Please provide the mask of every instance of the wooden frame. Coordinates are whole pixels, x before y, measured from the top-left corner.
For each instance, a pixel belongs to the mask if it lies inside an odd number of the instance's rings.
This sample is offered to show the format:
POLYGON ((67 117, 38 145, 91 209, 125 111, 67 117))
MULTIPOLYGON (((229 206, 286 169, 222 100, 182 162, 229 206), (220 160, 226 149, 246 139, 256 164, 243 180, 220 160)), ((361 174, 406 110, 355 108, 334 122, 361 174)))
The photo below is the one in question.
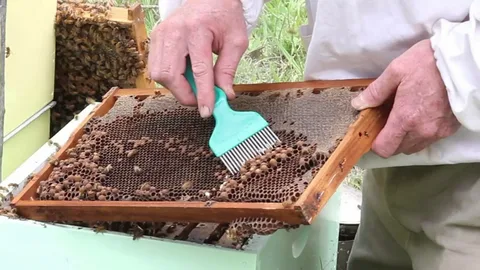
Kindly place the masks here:
MULTIPOLYGON (((321 210, 362 155, 369 151, 373 141, 385 124, 389 111, 387 106, 361 111, 357 120, 349 128, 346 135, 340 144, 314 178, 296 203, 290 206, 285 206, 280 203, 245 203, 217 202, 210 204, 203 202, 164 202, 80 201, 45 201, 35 200, 36 190, 41 180, 46 180, 54 167, 48 163, 12 202, 21 216, 35 220, 48 221, 66 220, 71 221, 135 221, 139 222, 154 221, 202 222, 223 223, 228 223, 239 217, 269 217, 292 224, 310 224, 321 210)), ((67 142, 59 151, 55 157, 60 160, 66 157, 66 150, 74 145, 83 133, 83 126, 94 116, 101 116, 107 113, 113 106, 117 97, 126 95, 145 96, 153 95, 159 89, 124 89, 112 88, 104 97, 103 101, 71 136, 67 142)), ((315 81, 292 83, 235 85, 235 92, 278 90, 296 88, 324 88, 347 86, 356 89, 367 86, 372 80, 315 81)), ((164 93, 169 91, 165 89, 160 89, 164 93)))

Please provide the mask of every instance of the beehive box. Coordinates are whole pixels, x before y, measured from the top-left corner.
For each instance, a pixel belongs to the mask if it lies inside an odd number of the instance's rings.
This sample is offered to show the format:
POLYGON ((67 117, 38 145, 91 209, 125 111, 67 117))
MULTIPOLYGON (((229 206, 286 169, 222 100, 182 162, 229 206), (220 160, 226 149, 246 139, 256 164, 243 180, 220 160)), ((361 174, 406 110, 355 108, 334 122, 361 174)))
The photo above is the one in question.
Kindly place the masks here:
MULTIPOLYGON (((147 233, 142 237, 136 236, 134 241, 130 232, 112 231, 103 231, 97 226, 91 229, 80 226, 59 224, 20 219, 6 209, 0 208, 0 232, 1 238, 0 253, 4 259, 3 266, 7 268, 14 267, 22 269, 84 269, 88 268, 143 269, 194 269, 289 270, 294 269, 315 270, 320 269, 335 270, 338 233, 339 199, 338 192, 328 202, 311 226, 304 226, 294 230, 280 231, 268 236, 255 235, 243 244, 228 245, 228 239, 221 232, 208 237, 208 228, 212 228, 211 224, 200 224, 194 229, 184 227, 181 231, 180 226, 168 236, 154 236, 147 233), (55 253, 56 261, 41 259, 55 253), (25 254, 31 254, 28 261, 24 259, 25 254), (104 258, 119 258, 116 260, 108 260, 104 258), (86 252, 90 256, 85 259, 86 252), (191 232, 185 233, 188 228, 191 232)), ((32 173, 38 172, 48 163, 47 158, 56 151, 56 144, 65 145, 69 136, 90 113, 95 105, 90 105, 80 113, 78 119, 73 120, 51 139, 54 144, 45 144, 0 185, 0 205, 8 205, 9 198, 22 190, 32 173), (2 193, 7 200, 2 201, 2 193)), ((165 228, 171 228, 166 223, 165 228)))
POLYGON ((182 107, 166 90, 152 89, 112 89, 105 97, 102 103, 52 160, 12 202, 22 216, 38 220, 94 222, 98 221, 111 222, 197 222, 228 223, 235 236, 244 237, 253 234, 269 234, 280 228, 289 228, 311 223, 351 169, 362 155, 369 150, 372 142, 386 121, 386 108, 367 109, 359 114, 351 108, 350 101, 356 91, 368 84, 369 80, 246 85, 235 86, 241 94, 232 103, 232 108, 258 111, 271 122, 272 129, 278 134, 282 142, 275 151, 246 164, 240 175, 231 176, 207 148, 208 137, 213 127, 213 119, 201 121, 195 108, 182 107))
POLYGON ((132 88, 153 88, 156 84, 148 78, 145 67, 148 54, 148 39, 144 21, 144 15, 141 5, 137 3, 129 7, 114 7, 109 1, 105 2, 91 3, 85 0, 58 0, 55 24, 56 43, 55 84, 55 94, 54 98, 57 103, 52 113, 52 136, 57 132, 77 114, 90 103, 95 100, 99 100, 111 87, 132 88))

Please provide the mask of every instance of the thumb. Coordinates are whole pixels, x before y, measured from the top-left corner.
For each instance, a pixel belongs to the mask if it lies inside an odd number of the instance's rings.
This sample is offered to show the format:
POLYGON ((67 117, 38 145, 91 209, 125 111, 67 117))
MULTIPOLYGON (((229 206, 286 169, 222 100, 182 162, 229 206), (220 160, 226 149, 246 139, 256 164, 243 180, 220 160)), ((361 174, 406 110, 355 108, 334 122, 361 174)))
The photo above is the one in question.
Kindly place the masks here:
POLYGON ((235 94, 233 90, 233 84, 236 71, 241 58, 243 54, 246 50, 248 46, 248 37, 237 37, 231 41, 226 42, 218 54, 218 59, 216 63, 214 68, 215 76, 215 84, 222 89, 223 89, 229 99, 235 98, 235 94))
POLYGON ((351 101, 351 105, 357 110, 363 110, 367 108, 377 107, 381 105, 393 95, 396 91, 400 83, 400 78, 393 71, 390 65, 384 72, 363 91, 356 97, 351 101))

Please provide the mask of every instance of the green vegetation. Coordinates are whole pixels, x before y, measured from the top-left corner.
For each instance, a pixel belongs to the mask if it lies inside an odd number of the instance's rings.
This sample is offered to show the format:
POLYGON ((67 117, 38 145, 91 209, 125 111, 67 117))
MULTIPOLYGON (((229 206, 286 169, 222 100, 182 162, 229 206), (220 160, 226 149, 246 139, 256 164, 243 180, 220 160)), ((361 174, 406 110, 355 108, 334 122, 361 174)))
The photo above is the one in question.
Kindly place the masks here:
POLYGON ((285 1, 279 0, 273 0, 266 4, 257 26, 251 35, 249 47, 238 68, 236 79, 236 83, 278 82, 284 82, 299 81, 303 80, 303 74, 305 58, 305 48, 298 32, 299 27, 307 22, 306 10, 304 4, 304 0, 285 1))

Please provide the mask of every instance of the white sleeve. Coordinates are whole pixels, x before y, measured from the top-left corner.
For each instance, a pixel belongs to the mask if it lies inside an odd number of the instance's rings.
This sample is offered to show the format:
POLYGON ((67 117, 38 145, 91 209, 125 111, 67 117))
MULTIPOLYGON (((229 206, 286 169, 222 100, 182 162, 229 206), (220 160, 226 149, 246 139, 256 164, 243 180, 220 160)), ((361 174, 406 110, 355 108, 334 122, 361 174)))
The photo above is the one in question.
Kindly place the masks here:
POLYGON ((480 132, 480 0, 473 0, 469 10, 469 18, 464 22, 452 22, 442 19, 436 22, 433 27, 433 36, 430 38, 439 71, 447 89, 449 101, 453 112, 461 124, 467 129, 476 132, 480 132))
POLYGON ((173 11, 182 5, 185 1, 186 0, 159 0, 158 6, 159 6, 160 21, 162 21, 166 19, 173 11))
MULTIPOLYGON (((256 26, 262 10, 264 4, 270 0, 241 0, 243 7, 245 20, 249 36, 253 30, 256 26)), ((177 8, 183 4, 186 0, 159 0, 159 7, 160 21, 164 20, 177 8)))

